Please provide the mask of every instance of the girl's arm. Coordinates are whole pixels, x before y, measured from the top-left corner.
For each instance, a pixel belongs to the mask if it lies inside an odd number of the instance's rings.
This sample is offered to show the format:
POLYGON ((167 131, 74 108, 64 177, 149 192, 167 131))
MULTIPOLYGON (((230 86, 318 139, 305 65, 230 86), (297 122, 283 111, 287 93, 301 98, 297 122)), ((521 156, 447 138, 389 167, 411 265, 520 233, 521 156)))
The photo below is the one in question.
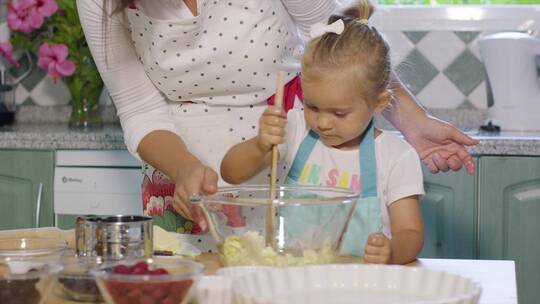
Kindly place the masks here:
POLYGON ((382 233, 376 233, 370 234, 366 245, 363 259, 365 263, 388 264, 406 264, 415 260, 423 246, 423 224, 418 200, 418 196, 414 195, 400 199, 391 204, 389 210, 391 226, 392 239, 390 240, 382 233))
POLYGON ((258 136, 249 140, 233 146, 226 154, 221 164, 221 175, 225 182, 232 184, 238 184, 246 181, 261 171, 269 166, 271 158, 271 154, 269 150, 263 150, 259 147, 258 140, 259 142, 258 136))
POLYGON ((286 115, 283 109, 275 106, 270 106, 263 114, 259 122, 259 135, 245 142, 233 146, 226 154, 221 164, 221 174, 223 179, 228 183, 235 184, 245 182, 258 173, 269 166, 271 159, 271 150, 273 145, 281 144, 284 142, 286 119, 286 115))
POLYGON ((401 199, 391 204, 389 209, 392 237, 390 241, 391 246, 390 264, 405 264, 415 260, 422 249, 424 241, 424 229, 418 196, 414 195, 401 199))

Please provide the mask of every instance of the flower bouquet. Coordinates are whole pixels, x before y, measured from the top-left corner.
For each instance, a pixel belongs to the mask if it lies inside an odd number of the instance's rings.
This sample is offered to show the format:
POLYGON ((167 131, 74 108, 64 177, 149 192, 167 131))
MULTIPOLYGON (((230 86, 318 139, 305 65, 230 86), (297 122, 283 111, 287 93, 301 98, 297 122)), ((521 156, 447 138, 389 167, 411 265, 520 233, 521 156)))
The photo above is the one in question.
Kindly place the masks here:
POLYGON ((13 55, 13 51, 28 51, 37 57, 37 66, 47 71, 54 81, 64 81, 71 94, 72 113, 70 119, 70 127, 100 127, 102 123, 99 111, 99 97, 104 86, 92 57, 79 21, 75 0, 8 0, 7 5, 7 20, 11 35, 10 41, 0 43, 0 54, 11 64, 17 66, 18 62, 13 55))

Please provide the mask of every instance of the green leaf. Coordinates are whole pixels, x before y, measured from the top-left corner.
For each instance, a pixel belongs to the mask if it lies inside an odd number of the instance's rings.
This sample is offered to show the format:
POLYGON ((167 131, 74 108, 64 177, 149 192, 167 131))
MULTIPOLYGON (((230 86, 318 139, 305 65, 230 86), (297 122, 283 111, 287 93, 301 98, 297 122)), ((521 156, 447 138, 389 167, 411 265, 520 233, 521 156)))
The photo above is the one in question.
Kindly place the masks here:
POLYGON ((172 212, 169 210, 165 210, 164 215, 163 217, 155 215, 153 216, 154 224, 159 226, 167 231, 176 232, 176 215, 172 212))

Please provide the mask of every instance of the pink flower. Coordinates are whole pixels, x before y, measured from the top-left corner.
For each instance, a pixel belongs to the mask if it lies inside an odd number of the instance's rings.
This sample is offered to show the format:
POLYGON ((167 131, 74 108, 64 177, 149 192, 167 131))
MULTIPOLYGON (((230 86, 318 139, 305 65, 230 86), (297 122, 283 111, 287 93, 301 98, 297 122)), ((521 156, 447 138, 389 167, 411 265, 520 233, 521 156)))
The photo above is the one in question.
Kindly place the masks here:
POLYGON ((49 17, 53 15, 57 10, 58 12, 58 6, 55 0, 37 0, 36 6, 38 11, 41 15, 45 17, 49 17))
POLYGON ((25 33, 29 33, 33 30, 41 27, 44 21, 44 17, 38 10, 37 4, 37 0, 17 0, 8 2, 8 17, 7 15, 9 29, 15 31, 20 31, 25 33))
POLYGON ((39 53, 38 66, 43 69, 48 71, 54 80, 66 76, 70 76, 74 74, 76 67, 71 61, 67 59, 68 55, 68 49, 66 45, 62 44, 53 44, 43 43, 39 49, 39 53))
POLYGON ((12 53, 13 51, 13 47, 11 43, 9 42, 0 42, 0 55, 8 61, 9 63, 18 67, 20 65, 19 64, 14 58, 12 53))

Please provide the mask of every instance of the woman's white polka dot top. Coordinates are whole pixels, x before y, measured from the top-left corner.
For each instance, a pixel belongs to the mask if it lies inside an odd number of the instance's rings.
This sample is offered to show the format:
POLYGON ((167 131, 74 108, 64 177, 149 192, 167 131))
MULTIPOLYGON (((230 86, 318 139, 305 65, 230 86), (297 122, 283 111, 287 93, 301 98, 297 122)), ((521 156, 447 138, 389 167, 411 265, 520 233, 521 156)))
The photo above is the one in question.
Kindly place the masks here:
MULTIPOLYGON (((181 0, 140 0, 135 2, 135 7, 125 9, 126 14, 103 15, 103 0, 78 0, 77 4, 80 18, 95 61, 118 111, 129 149, 133 151, 142 137, 151 131, 159 129, 174 130, 174 124, 166 116, 170 114, 167 108, 170 102, 188 101, 210 105, 240 106, 260 103, 275 92, 276 73, 280 70, 287 72, 290 80, 300 69, 300 58, 303 50, 302 33, 307 33, 312 24, 325 21, 336 8, 335 1, 329 0, 197 0, 197 15, 193 15, 181 0)), ((106 1, 109 12, 116 1, 106 1)))

